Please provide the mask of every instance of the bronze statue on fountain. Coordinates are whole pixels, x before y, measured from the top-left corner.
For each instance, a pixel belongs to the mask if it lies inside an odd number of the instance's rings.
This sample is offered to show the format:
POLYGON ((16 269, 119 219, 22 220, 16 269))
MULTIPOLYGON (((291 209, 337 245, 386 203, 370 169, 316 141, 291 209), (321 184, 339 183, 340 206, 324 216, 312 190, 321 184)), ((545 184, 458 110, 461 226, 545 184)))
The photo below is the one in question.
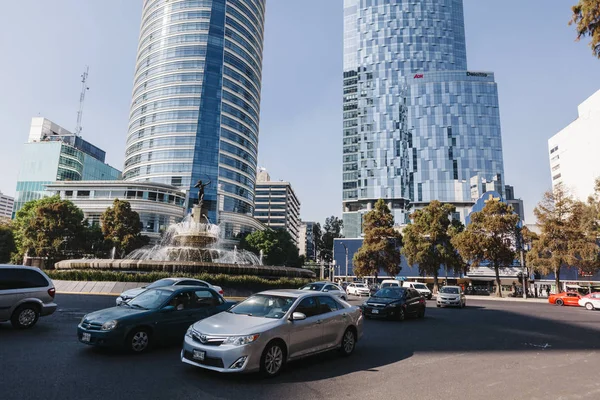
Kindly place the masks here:
MULTIPOLYGON (((196 247, 194 248, 203 249, 198 251, 203 254, 207 250, 203 250, 218 241, 218 237, 211 228, 212 225, 206 216, 208 211, 203 206, 203 201, 206 187, 211 184, 211 180, 205 183, 201 180, 199 180, 194 187, 199 189, 198 203, 192 207, 192 221, 195 223, 192 231, 176 235, 173 239, 175 246, 196 247)), ((201 256, 200 258, 205 258, 201 256)))

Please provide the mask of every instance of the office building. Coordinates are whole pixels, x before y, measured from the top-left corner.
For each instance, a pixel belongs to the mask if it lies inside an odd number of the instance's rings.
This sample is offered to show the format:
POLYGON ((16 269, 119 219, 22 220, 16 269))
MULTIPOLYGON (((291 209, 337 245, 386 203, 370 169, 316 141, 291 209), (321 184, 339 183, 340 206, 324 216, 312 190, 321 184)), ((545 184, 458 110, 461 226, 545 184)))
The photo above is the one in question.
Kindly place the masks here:
POLYGON ((255 218, 263 224, 273 229, 282 229, 287 230, 298 247, 300 236, 300 203, 289 182, 279 181, 272 181, 269 175, 266 171, 261 171, 256 184, 255 218))
POLYGON ((70 200, 83 211, 85 217, 90 224, 100 224, 100 217, 106 209, 112 206, 115 199, 129 201, 132 210, 139 214, 142 225, 142 233, 154 241, 158 241, 162 232, 166 230, 169 225, 181 221, 185 213, 185 194, 176 188, 168 185, 148 182, 100 181, 61 181, 46 185, 46 190, 51 194, 57 194, 63 199, 70 200))
POLYGON ((548 148, 552 183, 553 187, 560 183, 578 200, 586 201, 588 197, 594 193, 595 180, 600 177, 600 164, 597 153, 600 146, 600 89, 578 106, 578 118, 548 140, 548 148))
POLYGON ((491 181, 496 178, 501 195, 504 187, 502 148, 497 88, 493 73, 468 70, 467 64, 462 0, 344 0, 343 144, 343 208, 344 236, 359 237, 362 233, 362 216, 382 197, 394 215, 396 224, 408 223, 408 214, 434 200, 454 204, 463 222, 473 202, 471 192, 471 177, 491 181))
POLYGON ((105 163, 105 155, 104 151, 47 119, 38 117, 32 119, 29 137, 23 148, 21 164, 18 175, 16 193, 17 191, 13 215, 28 201, 42 198, 52 194, 45 189, 45 186, 56 181, 107 180, 117 180, 121 178, 121 172, 105 163))
POLYGON ((14 198, 10 196, 6 195, 1 192, 0 193, 0 219, 4 219, 8 218, 9 220, 12 216, 12 214, 14 203, 14 198))
POLYGON ((208 218, 213 222, 223 223, 222 215, 229 215, 241 229, 250 229, 257 224, 253 218, 258 145, 265 7, 265 0, 145 0, 143 6, 139 41, 136 60, 123 179, 132 182, 153 182, 175 186, 189 194, 188 209, 198 200, 198 189, 194 187, 197 181, 211 182, 205 189, 203 202, 208 218))
POLYGON ((299 239, 298 243, 299 255, 304 255, 307 262, 308 261, 316 261, 317 259, 315 249, 316 251, 315 244, 314 229, 315 223, 307 221, 301 221, 299 231, 299 239))
POLYGON ((514 187, 510 185, 505 185, 505 201, 508 205, 512 206, 515 213, 519 216, 521 221, 525 221, 524 209, 524 205, 523 200, 519 198, 515 198, 514 187))

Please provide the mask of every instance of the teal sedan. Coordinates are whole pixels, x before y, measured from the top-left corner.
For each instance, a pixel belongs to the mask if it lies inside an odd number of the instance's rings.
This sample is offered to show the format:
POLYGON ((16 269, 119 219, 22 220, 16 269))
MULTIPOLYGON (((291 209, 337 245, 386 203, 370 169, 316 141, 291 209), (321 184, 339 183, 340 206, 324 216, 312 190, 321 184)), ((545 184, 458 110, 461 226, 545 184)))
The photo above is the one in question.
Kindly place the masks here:
POLYGON ((135 353, 141 353, 148 349, 151 345, 182 342, 185 334, 190 325, 200 320, 231 308, 236 303, 226 300, 211 288, 192 286, 172 286, 147 290, 130 301, 122 303, 118 306, 101 310, 85 315, 78 326, 77 332, 79 341, 85 344, 106 347, 123 347, 135 353))

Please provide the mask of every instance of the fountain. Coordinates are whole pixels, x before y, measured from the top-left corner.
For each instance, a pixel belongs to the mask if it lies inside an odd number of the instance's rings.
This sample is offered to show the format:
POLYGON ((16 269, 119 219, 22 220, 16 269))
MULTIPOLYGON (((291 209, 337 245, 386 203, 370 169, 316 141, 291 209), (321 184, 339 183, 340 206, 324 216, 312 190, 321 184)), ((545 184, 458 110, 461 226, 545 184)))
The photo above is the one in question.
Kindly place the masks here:
POLYGON ((203 211, 202 205, 203 191, 201 187, 200 194, 200 202, 192 207, 192 212, 182 222, 170 225, 159 243, 133 251, 124 259, 86 259, 61 261, 55 264, 55 268, 59 270, 70 269, 99 269, 110 270, 178 272, 195 273, 221 273, 235 275, 254 275, 269 278, 289 277, 306 278, 314 278, 314 272, 305 269, 288 267, 266 266, 262 263, 262 250, 259 258, 254 253, 244 250, 239 250, 236 245, 233 250, 223 248, 220 242, 220 227, 210 222, 203 211))

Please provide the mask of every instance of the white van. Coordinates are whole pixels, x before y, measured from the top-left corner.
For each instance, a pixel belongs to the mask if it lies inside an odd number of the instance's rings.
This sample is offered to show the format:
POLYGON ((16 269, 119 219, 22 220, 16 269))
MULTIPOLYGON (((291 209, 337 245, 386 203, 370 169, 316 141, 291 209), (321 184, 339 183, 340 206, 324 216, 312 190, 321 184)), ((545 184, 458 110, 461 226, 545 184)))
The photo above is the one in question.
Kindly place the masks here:
POLYGON ((401 287, 405 287, 414 289, 426 298, 429 299, 433 298, 432 297, 432 293, 430 289, 423 283, 417 282, 403 282, 401 287))

